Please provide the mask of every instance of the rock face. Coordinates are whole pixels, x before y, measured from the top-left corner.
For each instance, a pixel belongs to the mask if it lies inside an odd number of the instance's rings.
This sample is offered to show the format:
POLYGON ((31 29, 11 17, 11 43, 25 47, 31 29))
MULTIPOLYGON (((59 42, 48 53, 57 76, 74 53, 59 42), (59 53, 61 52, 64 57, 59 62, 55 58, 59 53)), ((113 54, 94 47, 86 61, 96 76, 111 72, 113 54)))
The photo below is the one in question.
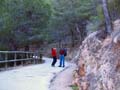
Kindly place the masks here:
MULTIPOLYGON (((75 73, 74 78, 75 76, 75 79, 73 83, 77 85, 79 88, 79 90, 120 90, 120 43, 118 42, 120 38, 117 36, 120 32, 120 29, 116 28, 119 30, 114 30, 112 36, 108 37, 104 37, 103 32, 101 31, 95 32, 89 35, 83 42, 80 48, 80 53, 78 59, 78 63, 77 61, 78 68, 75 73), (116 42, 114 42, 116 37, 117 37, 116 42), (114 34, 117 32, 117 35, 115 35, 114 34)), ((120 27, 120 24, 119 25, 120 27)))

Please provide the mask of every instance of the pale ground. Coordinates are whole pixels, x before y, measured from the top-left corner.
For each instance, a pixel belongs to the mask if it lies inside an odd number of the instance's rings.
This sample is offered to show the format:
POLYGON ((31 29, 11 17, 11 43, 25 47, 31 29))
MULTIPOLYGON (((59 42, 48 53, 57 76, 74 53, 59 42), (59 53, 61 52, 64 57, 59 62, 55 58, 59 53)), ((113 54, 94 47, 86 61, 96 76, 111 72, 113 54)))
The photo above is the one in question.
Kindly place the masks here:
POLYGON ((70 86, 72 84, 73 76, 73 72, 75 69, 75 65, 73 64, 69 66, 64 70, 57 75, 56 76, 55 78, 54 76, 52 83, 51 81, 50 90, 72 90, 70 86))
MULTIPOLYGON (((61 67, 58 67, 59 63, 59 61, 57 62, 55 67, 51 67, 51 65, 52 59, 48 58, 44 58, 45 62, 46 63, 36 65, 32 65, 24 67, 17 68, 13 70, 6 71, 0 72, 0 90, 50 90, 51 81, 52 81, 55 76, 57 76, 56 80, 55 81, 58 79, 58 83, 56 83, 56 88, 61 87, 61 89, 53 89, 56 90, 67 90, 69 89, 65 89, 64 85, 68 85, 69 80, 71 80, 71 74, 72 72, 70 68, 66 69, 66 67, 71 67, 71 63, 67 63, 66 61, 66 66, 65 68, 61 67), (58 85, 59 83, 59 87, 58 85), (63 73, 60 73, 61 72, 63 73), (59 74, 61 75, 58 75, 59 74)), ((54 87, 55 83, 53 86, 54 87)))

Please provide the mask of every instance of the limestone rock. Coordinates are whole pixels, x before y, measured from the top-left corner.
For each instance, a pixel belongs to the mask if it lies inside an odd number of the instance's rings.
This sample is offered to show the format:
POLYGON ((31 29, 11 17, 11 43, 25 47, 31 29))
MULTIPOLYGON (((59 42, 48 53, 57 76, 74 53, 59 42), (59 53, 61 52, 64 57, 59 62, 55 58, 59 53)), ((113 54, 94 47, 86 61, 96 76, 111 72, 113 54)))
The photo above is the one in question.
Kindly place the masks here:
POLYGON ((113 31, 113 36, 109 37, 101 38, 104 36, 100 37, 99 38, 99 34, 103 32, 99 31, 98 31, 91 34, 85 39, 80 47, 80 52, 78 57, 78 63, 77 61, 78 68, 77 72, 79 76, 78 78, 77 76, 77 83, 79 83, 79 86, 80 90, 120 90, 120 45, 118 41, 119 41, 120 31, 120 22, 119 21, 115 21, 116 25, 119 26, 118 28, 116 27, 115 29, 118 29, 113 31), (114 41, 117 37, 117 41, 114 42, 114 41), (116 31, 118 33, 115 35, 116 31), (119 22, 119 25, 118 24, 119 22))

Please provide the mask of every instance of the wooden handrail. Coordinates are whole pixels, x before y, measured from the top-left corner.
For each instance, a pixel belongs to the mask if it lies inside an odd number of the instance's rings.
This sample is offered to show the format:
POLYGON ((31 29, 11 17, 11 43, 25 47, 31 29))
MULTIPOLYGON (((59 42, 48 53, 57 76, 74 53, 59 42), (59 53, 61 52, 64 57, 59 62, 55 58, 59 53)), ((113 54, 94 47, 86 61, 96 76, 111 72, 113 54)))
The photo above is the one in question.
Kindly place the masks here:
POLYGON ((13 67, 16 67, 17 65, 18 60, 19 61, 19 63, 20 61, 23 66, 25 62, 28 63, 33 64, 37 64, 42 61, 42 53, 40 52, 36 52, 22 51, 0 51, 0 57, 1 55, 0 60, 0 67, 1 69, 1 64, 5 64, 4 65, 6 69, 9 67, 9 63, 13 63, 13 67), (38 57, 36 58, 32 57, 35 56, 34 55, 38 57), (9 55, 12 54, 12 56, 9 55), (17 57, 18 55, 19 57, 20 58, 17 57))
POLYGON ((36 53, 34 52, 22 51, 0 51, 0 53, 36 53))

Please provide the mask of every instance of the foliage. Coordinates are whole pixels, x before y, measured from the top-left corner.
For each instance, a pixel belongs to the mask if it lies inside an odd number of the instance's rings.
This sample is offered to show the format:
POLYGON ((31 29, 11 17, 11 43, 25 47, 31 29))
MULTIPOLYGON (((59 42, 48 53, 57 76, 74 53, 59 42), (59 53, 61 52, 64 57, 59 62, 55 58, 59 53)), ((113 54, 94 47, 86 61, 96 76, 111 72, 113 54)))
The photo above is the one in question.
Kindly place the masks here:
POLYGON ((53 20, 55 19, 56 22, 54 23, 57 24, 58 20, 60 24, 60 21, 63 26, 64 24, 62 23, 70 23, 76 21, 76 22, 83 18, 85 19, 89 19, 90 15, 92 15, 91 8, 92 10, 92 2, 89 0, 69 0, 71 1, 67 0, 53 0, 53 12, 54 10, 53 15, 53 20))
POLYGON ((88 33, 88 34, 95 31, 99 29, 99 26, 100 28, 104 21, 104 16, 102 6, 102 5, 98 3, 100 2, 96 2, 96 6, 95 4, 96 10, 96 14, 98 15, 94 16, 91 16, 90 19, 89 23, 88 23, 86 28, 88 33))
MULTIPOLYGON (((48 23, 49 18, 51 15, 51 7, 49 1, 50 0, 1 0, 0 3, 0 35, 0 39, 9 43, 11 42, 11 38, 13 42, 19 45, 20 44, 24 44, 28 42, 32 42, 30 41, 31 39, 29 39, 36 36, 36 35, 40 37, 36 38, 39 40, 37 41, 41 40, 41 35, 45 33, 42 33, 42 32, 46 27, 48 23)), ((2 44, 4 45, 3 41, 2 44)), ((34 39, 31 40, 35 41, 34 40, 34 39)))
MULTIPOLYGON (((53 10, 52 8, 53 13, 51 18, 50 25, 51 30, 54 30, 52 31, 56 33, 52 36, 55 36, 52 38, 59 40, 64 40, 66 36, 66 35, 70 35, 72 41, 74 41, 77 35, 79 35, 79 34, 76 35, 75 32, 76 34, 76 25, 82 27, 80 26, 84 26, 80 29, 82 30, 81 34, 84 34, 85 30, 85 27, 86 21, 90 19, 90 17, 94 15, 93 12, 94 12, 93 7, 93 5, 94 1, 92 0, 52 0, 53 10)), ((81 37, 84 38, 84 35, 81 35, 79 36, 83 36, 81 37)))
POLYGON ((97 14, 98 18, 98 19, 103 20, 104 20, 103 9, 102 10, 102 5, 98 5, 96 8, 97 12, 98 16, 97 14))
MULTIPOLYGON (((13 46, 17 46, 21 45, 23 46, 27 44, 27 45, 35 42, 51 42, 56 41, 56 42, 64 40, 65 41, 69 42, 68 38, 69 39, 74 42, 74 40, 80 40, 80 42, 83 40, 87 32, 91 31, 95 31, 102 23, 103 25, 104 17, 102 7, 100 0, 0 0, 0 45, 1 47, 5 46, 7 48, 13 46)), ((109 5, 110 13, 112 18, 115 19, 120 15, 120 11, 119 0, 109 0, 109 5)))
POLYGON ((69 86, 73 89, 71 90, 79 90, 78 86, 74 85, 69 86))
POLYGON ((10 50, 7 46, 7 44, 2 45, 4 44, 3 43, 1 44, 0 42, 0 50, 4 51, 8 50, 6 51, 10 50))
POLYGON ((119 3, 120 5, 120 0, 109 0, 108 4, 110 13, 112 20, 115 20, 119 18, 120 14, 120 7, 119 3))

